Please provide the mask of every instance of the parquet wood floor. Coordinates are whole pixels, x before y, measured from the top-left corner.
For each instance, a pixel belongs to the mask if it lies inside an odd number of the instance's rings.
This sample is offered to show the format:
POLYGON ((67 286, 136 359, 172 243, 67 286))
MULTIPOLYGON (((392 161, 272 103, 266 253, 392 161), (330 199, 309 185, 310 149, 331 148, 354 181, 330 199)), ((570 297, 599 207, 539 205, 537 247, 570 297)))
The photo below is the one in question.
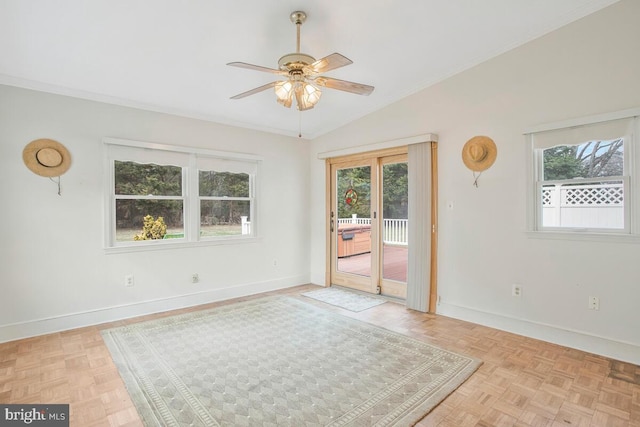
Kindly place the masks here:
POLYGON ((69 403, 71 426, 85 427, 100 426, 142 426, 141 422, 100 334, 102 329, 226 304, 272 294, 289 295, 333 311, 402 333, 444 348, 480 358, 485 362, 476 373, 421 421, 417 426, 460 427, 470 426, 485 427, 518 426, 640 427, 640 367, 556 345, 441 316, 408 311, 401 305, 390 302, 356 314, 299 295, 316 287, 308 285, 255 296, 116 322, 0 344, 0 403, 69 403))

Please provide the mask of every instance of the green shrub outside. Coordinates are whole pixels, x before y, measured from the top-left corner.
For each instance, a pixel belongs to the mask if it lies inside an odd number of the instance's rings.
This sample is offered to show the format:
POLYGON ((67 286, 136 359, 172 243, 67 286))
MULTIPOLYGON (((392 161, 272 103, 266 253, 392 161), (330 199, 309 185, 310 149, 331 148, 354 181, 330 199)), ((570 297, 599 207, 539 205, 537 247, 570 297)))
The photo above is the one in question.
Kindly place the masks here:
POLYGON ((167 230, 167 226, 164 221, 164 217, 160 216, 155 220, 152 215, 146 215, 143 219, 143 227, 142 231, 138 234, 134 236, 134 241, 147 240, 163 239, 165 235, 167 230))

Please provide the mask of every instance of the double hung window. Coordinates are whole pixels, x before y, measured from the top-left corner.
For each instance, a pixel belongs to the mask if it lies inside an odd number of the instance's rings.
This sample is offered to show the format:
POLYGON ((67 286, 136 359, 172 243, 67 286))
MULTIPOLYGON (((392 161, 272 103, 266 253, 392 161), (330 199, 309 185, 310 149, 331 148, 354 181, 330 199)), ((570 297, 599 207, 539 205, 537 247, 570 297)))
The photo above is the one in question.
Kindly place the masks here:
POLYGON ((253 178, 256 174, 253 170, 253 165, 243 162, 199 157, 198 162, 198 179, 200 223, 200 236, 205 238, 225 236, 251 235, 251 218, 253 178))
POLYGON ((107 221, 106 234, 107 248, 157 247, 208 242, 230 241, 255 237, 255 201, 256 183, 259 159, 251 155, 237 155, 183 147, 118 140, 107 138, 105 142, 106 152, 106 191, 107 221))
POLYGON ((635 121, 633 117, 617 119, 538 131, 529 134, 532 151, 533 211, 530 231, 575 232, 602 234, 632 234, 632 215, 636 214, 633 204, 639 195, 632 193, 634 154, 633 139, 635 121))

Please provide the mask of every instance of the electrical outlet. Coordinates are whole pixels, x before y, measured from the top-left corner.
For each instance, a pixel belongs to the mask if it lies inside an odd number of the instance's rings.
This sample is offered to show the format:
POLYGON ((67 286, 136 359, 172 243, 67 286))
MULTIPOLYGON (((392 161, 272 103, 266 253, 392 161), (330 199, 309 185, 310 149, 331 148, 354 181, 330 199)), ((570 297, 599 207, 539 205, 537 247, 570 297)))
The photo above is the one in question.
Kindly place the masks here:
POLYGON ((599 298, 594 296, 589 296, 588 301, 588 308, 592 310, 599 310, 599 298))
POLYGON ((518 284, 513 284, 512 287, 512 296, 516 297, 520 297, 522 294, 522 286, 518 284))
POLYGON ((198 273, 193 273, 192 276, 192 283, 198 283, 199 281, 199 277, 198 273))
POLYGON ((125 275, 125 280, 124 278, 125 286, 128 287, 133 287, 134 285, 134 278, 133 274, 127 274, 129 275, 125 275))

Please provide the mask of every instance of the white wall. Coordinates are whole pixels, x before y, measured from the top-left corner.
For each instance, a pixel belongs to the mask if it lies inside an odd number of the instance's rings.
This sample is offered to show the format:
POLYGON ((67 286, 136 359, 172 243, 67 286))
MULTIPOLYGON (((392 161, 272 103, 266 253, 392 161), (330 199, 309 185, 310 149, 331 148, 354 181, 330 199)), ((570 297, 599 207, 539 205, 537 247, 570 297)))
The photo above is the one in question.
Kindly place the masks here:
POLYGON ((308 232, 308 180, 307 163, 309 144, 296 139, 173 116, 4 86, 0 86, 0 198, 2 205, 0 212, 0 342, 26 336, 119 318, 308 283, 309 279, 308 232), (236 244, 106 255, 103 249, 103 136, 254 154, 262 157, 258 192, 258 219, 261 239, 257 243, 236 244), (22 150, 26 144, 37 138, 51 138, 63 143, 72 154, 72 167, 62 178, 62 197, 58 196, 55 183, 31 173, 22 162, 22 150), (124 274, 135 274, 135 287, 124 286, 124 274), (190 280, 193 272, 199 273, 201 282, 193 285, 190 280))
POLYGON ((525 236, 525 147, 524 130, 538 124, 640 107, 640 57, 638 53, 640 1, 624 0, 616 4, 418 93, 314 141, 311 150, 311 278, 314 283, 325 283, 324 162, 317 159, 317 153, 427 133, 439 134, 439 219, 438 284, 442 302, 437 309, 439 313, 488 325, 622 359, 640 363, 640 244, 610 243, 532 239, 525 236), (461 148, 474 135, 489 135, 499 147, 496 164, 481 176, 478 189, 472 186, 472 174, 461 161, 461 148), (600 311, 587 310, 588 295, 600 296, 600 311), (511 286, 514 282, 523 285, 522 298, 511 297, 511 286), (447 201, 454 201, 454 210, 446 209, 447 201))

